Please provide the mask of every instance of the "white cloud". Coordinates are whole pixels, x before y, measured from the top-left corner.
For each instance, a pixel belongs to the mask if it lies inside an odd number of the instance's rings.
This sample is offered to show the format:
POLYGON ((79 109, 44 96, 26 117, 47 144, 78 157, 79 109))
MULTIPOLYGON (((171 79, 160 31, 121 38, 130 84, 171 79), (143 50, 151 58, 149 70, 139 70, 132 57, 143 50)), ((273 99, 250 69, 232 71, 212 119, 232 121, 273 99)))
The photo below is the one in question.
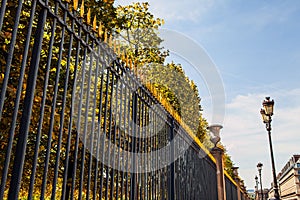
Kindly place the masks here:
MULTIPOLYGON (((265 96, 264 94, 256 93, 258 94, 238 95, 226 106, 226 116, 223 130, 222 131, 222 140, 236 165, 240 167, 240 175, 245 181, 247 188, 253 188, 255 184, 254 178, 257 173, 256 166, 257 162, 262 162, 264 165, 264 171, 263 182, 265 187, 270 187, 272 178, 270 160, 269 143, 266 129, 261 119, 259 111, 262 106, 261 103, 265 96)), ((275 158, 276 168, 277 174, 293 154, 299 154, 300 152, 299 141, 300 143, 298 127, 300 123, 300 89, 294 89, 285 92, 279 91, 274 92, 271 96, 275 102, 275 107, 272 125, 272 133, 273 147, 275 158)))

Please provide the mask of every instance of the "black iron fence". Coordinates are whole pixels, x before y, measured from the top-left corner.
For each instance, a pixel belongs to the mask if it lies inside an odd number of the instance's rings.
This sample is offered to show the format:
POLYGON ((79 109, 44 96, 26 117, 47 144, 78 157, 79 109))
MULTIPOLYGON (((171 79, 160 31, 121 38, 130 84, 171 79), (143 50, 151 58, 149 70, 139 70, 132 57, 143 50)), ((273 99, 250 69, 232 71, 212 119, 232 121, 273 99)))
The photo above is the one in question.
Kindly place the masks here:
MULTIPOLYGON (((165 109, 150 85, 145 85, 127 65, 118 58, 108 44, 99 39, 92 27, 86 24, 70 6, 68 2, 42 0, 24 1, 12 1, 2 0, 0 12, 0 60, 1 64, 0 79, 1 90, 0 109, 0 170, 1 176, 0 199, 207 199, 217 199, 216 170, 214 161, 183 127, 181 121, 165 109)), ((236 199, 237 188, 230 179, 226 179, 227 199, 236 199)))
POLYGON ((237 186, 234 184, 233 183, 226 175, 225 177, 225 187, 226 195, 226 199, 238 199, 238 195, 237 186))

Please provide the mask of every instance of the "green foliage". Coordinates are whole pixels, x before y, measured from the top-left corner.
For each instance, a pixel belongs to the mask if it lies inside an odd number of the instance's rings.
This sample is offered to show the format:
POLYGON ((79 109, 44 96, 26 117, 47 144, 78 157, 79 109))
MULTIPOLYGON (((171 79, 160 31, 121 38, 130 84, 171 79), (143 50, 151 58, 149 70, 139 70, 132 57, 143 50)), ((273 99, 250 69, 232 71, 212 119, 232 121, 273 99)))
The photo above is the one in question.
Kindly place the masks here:
POLYGON ((156 89, 162 96, 162 98, 166 99, 183 120, 197 136, 202 137, 206 132, 207 122, 202 117, 200 110, 200 99, 198 93, 197 87, 185 74, 181 66, 173 63, 170 63, 166 65, 152 64, 147 67, 142 68, 143 74, 146 78, 156 89))
POLYGON ((224 155, 224 168, 227 173, 234 179, 235 177, 233 173, 233 169, 231 169, 235 166, 234 165, 233 161, 232 161, 230 156, 225 152, 224 155))
MULTIPOLYGON (((113 5, 113 1, 109 0, 85 0, 84 3, 85 13, 87 13, 87 11, 90 7, 91 11, 91 17, 96 16, 96 20, 97 18, 101 22, 104 27, 102 28, 108 29, 111 33, 115 30, 115 26, 116 27, 122 26, 123 22, 123 21, 118 19, 117 17, 117 13, 116 9, 113 5)), ((78 7, 78 11, 80 10, 78 7)))
POLYGON ((117 38, 122 41, 122 46, 125 50, 127 55, 134 60, 136 60, 140 65, 144 65, 147 63, 158 63, 163 64, 165 60, 166 56, 168 56, 168 51, 164 51, 162 47, 161 49, 159 46, 163 40, 158 36, 158 29, 164 22, 162 19, 156 18, 149 11, 149 3, 133 3, 132 5, 122 6, 117 6, 117 20, 121 22, 121 26, 116 27, 117 38))

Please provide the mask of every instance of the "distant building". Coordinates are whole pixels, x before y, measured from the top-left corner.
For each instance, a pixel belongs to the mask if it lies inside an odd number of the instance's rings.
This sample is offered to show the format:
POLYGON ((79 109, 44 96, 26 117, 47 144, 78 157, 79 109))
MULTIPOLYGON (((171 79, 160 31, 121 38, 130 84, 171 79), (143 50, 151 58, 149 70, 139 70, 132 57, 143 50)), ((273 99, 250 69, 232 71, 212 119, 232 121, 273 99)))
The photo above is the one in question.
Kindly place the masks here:
MULTIPOLYGON (((282 200, 300 200, 300 155, 293 155, 292 157, 286 164, 278 175, 277 178, 278 183, 279 187, 279 192, 282 200)), ((269 192, 269 196, 272 197, 274 196, 274 192, 273 187, 272 187, 269 192)))
POLYGON ((255 198, 255 190, 254 189, 251 189, 247 190, 248 195, 251 200, 254 200, 255 198))
POLYGON ((260 188, 259 190, 256 190, 255 195, 255 200, 267 200, 268 199, 269 191, 267 188, 264 188, 262 192, 261 192, 260 188))

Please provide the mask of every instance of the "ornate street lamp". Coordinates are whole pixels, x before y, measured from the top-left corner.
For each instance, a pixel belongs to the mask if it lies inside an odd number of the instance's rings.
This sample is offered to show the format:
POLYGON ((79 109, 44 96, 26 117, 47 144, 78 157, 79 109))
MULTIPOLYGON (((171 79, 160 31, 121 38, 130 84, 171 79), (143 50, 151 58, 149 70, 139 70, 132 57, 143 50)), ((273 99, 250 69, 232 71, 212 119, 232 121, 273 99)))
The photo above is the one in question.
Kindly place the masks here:
POLYGON ((263 191, 262 187, 263 189, 262 184, 261 173, 263 164, 262 163, 258 163, 257 166, 258 171, 259 173, 260 181, 260 185, 261 193, 260 191, 261 195, 261 199, 263 200, 264 194, 263 196, 263 191))
MULTIPOLYGON (((256 193, 254 193, 258 196, 259 196, 258 187, 258 182, 259 184, 258 179, 258 178, 259 177, 255 176, 256 188, 256 193)), ((255 197, 255 199, 256 199, 256 198, 255 197)))
POLYGON ((266 125, 266 130, 268 131, 268 135, 269 141, 271 158, 272 170, 274 186, 274 196, 276 200, 279 200, 279 194, 277 180, 276 175, 274 158, 273 151, 271 136, 271 124, 273 112, 274 106, 274 100, 270 100, 270 97, 266 97, 262 104, 263 105, 263 109, 261 109, 260 113, 261 113, 263 121, 266 125))

